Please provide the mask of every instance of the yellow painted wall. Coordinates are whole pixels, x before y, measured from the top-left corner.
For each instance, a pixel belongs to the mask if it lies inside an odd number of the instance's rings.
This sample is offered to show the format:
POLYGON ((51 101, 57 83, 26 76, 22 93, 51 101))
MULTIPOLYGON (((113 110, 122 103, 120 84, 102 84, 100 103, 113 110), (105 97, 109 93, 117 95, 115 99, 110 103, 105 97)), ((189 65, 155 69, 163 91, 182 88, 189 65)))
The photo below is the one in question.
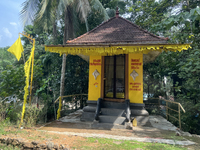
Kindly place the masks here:
POLYGON ((97 101, 99 97, 100 99, 101 93, 101 65, 102 61, 101 56, 90 56, 89 72, 89 85, 88 96, 88 100, 97 101), (96 79, 96 81, 94 75, 93 77, 93 72, 96 70, 96 68, 99 73, 99 74, 96 79))
POLYGON ((128 78, 129 95, 130 103, 143 103, 143 54, 129 54, 128 59, 129 59, 128 62, 129 69, 128 74, 129 77, 128 78), (132 71, 133 72, 134 69, 137 73, 138 75, 139 76, 135 77, 135 81, 131 76, 132 71))

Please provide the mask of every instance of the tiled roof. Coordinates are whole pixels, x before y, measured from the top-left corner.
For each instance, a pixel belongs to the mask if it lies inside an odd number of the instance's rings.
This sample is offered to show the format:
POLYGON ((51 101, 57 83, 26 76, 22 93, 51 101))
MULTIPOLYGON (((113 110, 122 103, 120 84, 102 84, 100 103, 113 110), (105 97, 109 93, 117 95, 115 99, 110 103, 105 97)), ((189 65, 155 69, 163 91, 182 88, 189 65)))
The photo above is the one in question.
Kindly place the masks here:
POLYGON ((108 43, 141 43, 139 44, 146 43, 144 44, 151 43, 166 43, 167 39, 167 38, 160 37, 153 34, 147 31, 142 29, 138 26, 131 22, 121 17, 117 16, 116 16, 101 24, 92 30, 70 41, 67 41, 67 44, 73 44, 77 45, 82 44, 108 43))

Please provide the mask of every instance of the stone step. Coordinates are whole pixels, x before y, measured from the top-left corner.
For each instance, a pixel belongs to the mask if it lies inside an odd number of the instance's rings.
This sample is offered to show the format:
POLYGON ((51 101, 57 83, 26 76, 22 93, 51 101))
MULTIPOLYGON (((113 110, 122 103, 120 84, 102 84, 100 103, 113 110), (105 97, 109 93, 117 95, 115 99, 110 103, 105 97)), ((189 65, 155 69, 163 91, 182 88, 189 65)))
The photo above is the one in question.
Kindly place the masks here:
POLYGON ((108 108, 101 108, 101 115, 115 116, 124 116, 124 110, 120 109, 108 108))
POLYGON ((125 125, 121 125, 108 123, 101 123, 97 122, 96 124, 96 122, 92 124, 91 127, 91 128, 96 129, 126 129, 126 126, 125 125))
POLYGON ((124 117, 112 116, 104 115, 100 115, 99 118, 99 123, 109 123, 113 124, 124 125, 124 124, 126 120, 126 118, 124 117))
POLYGON ((125 103, 111 102, 105 102, 105 100, 102 104, 102 108, 109 108, 122 109, 124 110, 125 108, 125 103))

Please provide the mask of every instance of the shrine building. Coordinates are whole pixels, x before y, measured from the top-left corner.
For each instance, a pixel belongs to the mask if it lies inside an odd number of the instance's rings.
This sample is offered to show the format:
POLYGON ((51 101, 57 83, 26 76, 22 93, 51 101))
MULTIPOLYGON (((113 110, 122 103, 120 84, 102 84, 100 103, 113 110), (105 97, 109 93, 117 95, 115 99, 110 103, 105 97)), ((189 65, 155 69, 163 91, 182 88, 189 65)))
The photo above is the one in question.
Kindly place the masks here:
POLYGON ((140 28, 140 27, 129 21, 119 16, 119 12, 116 10, 116 16, 104 22, 92 30, 72 40, 66 42, 66 45, 53 45, 45 46, 45 50, 55 53, 77 55, 84 55, 89 56, 89 83, 87 106, 83 108, 83 113, 81 119, 83 121, 96 121, 100 123, 123 125, 127 122, 131 122, 131 118, 136 118, 139 125, 143 125, 148 121, 149 115, 145 108, 143 101, 143 64, 155 59, 162 51, 180 51, 189 49, 189 44, 167 44, 167 38, 160 37, 140 28))

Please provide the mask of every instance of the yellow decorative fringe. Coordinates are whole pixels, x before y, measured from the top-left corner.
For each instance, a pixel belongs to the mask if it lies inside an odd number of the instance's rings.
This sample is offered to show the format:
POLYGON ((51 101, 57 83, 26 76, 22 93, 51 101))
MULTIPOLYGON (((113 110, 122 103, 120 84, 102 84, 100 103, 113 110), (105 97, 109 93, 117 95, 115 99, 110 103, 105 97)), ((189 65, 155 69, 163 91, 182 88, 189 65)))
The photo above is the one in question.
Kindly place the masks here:
POLYGON ((62 108, 62 100, 60 95, 59 102, 59 109, 57 111, 57 121, 61 116, 60 112, 62 108))
POLYGON ((163 50, 166 51, 175 51, 173 52, 180 51, 189 49, 187 48, 191 48, 190 45, 191 44, 170 44, 166 45, 162 44, 164 45, 153 45, 135 46, 120 46, 102 47, 99 46, 95 47, 59 47, 45 46, 45 50, 48 51, 55 53, 59 53, 60 55, 65 54, 77 55, 78 54, 89 55, 106 56, 111 55, 109 56, 122 54, 137 53, 141 53, 146 54, 151 51, 158 51, 162 52, 163 50))
POLYGON ((32 58, 34 54, 35 46, 34 44, 31 50, 31 53, 28 60, 26 62, 24 67, 26 80, 25 79, 25 84, 26 84, 24 88, 25 93, 24 94, 24 101, 22 109, 21 123, 20 126, 22 125, 25 111, 25 106, 27 102, 27 97, 29 93, 28 89, 29 87, 29 80, 30 70, 32 58))

